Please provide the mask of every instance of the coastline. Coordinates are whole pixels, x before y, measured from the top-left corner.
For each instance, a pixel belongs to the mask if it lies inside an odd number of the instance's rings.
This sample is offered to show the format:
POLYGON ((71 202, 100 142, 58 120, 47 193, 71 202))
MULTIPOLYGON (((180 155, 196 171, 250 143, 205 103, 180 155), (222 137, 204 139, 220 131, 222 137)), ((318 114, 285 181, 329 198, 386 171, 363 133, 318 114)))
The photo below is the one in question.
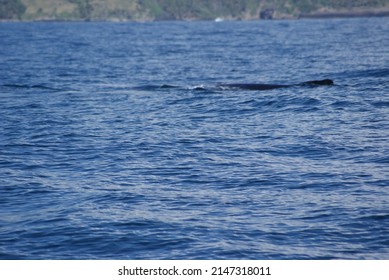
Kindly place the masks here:
POLYGON ((153 22, 176 21, 189 21, 193 22, 200 21, 214 21, 218 22, 223 21, 241 21, 286 20, 313 19, 323 19, 346 18, 371 17, 389 17, 389 9, 378 9, 380 10, 350 11, 320 11, 309 13, 302 13, 297 15, 283 14, 279 14, 263 17, 260 14, 256 17, 237 17, 239 18, 231 17, 216 17, 215 19, 191 18, 168 18, 162 19, 147 17, 134 19, 124 18, 101 18, 85 19, 79 18, 65 19, 59 18, 41 17, 26 19, 0 19, 0 23, 13 22, 141 22, 153 22))
POLYGON ((309 13, 305 13, 307 14, 302 13, 298 18, 303 18, 307 19, 312 18, 312 19, 319 18, 346 18, 367 17, 388 17, 389 15, 389 10, 368 10, 366 11, 328 11, 309 13))
POLYGON ((0 9, 0 22, 15 22, 19 21, 26 22, 42 21, 47 22, 83 21, 130 22, 179 21, 242 21, 265 20, 290 20, 304 18, 336 18, 359 17, 384 17, 389 16, 389 0, 365 0, 353 1, 345 0, 331 1, 327 0, 319 1, 297 1, 285 0, 277 1, 267 0, 255 1, 251 0, 231 1, 199 1, 185 0, 174 2, 167 0, 137 1, 107 0, 1 0, 0 9))

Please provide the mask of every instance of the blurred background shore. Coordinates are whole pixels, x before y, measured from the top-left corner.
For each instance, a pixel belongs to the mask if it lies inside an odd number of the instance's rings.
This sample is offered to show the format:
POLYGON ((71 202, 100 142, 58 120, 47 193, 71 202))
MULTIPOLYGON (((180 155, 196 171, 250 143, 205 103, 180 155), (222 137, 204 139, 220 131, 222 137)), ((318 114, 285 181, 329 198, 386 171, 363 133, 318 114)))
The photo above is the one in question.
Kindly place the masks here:
POLYGON ((186 20, 214 20, 218 21, 231 20, 286 19, 342 17, 375 16, 389 16, 389 0, 306 0, 302 1, 294 0, 215 0, 208 1, 200 0, 82 0, 0 0, 0 21, 132 21, 186 20))

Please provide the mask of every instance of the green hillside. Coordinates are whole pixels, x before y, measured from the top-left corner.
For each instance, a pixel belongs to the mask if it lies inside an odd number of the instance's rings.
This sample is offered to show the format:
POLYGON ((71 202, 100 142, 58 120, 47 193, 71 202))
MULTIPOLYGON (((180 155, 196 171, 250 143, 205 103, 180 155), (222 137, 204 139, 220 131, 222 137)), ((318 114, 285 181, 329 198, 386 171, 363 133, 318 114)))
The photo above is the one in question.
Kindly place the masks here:
POLYGON ((295 18, 303 16, 338 15, 376 15, 384 15, 389 14, 389 0, 270 0, 154 0, 0 0, 0 19, 7 20, 111 20, 115 21, 134 20, 140 21, 157 20, 206 20, 218 18, 233 19, 248 19, 295 18))

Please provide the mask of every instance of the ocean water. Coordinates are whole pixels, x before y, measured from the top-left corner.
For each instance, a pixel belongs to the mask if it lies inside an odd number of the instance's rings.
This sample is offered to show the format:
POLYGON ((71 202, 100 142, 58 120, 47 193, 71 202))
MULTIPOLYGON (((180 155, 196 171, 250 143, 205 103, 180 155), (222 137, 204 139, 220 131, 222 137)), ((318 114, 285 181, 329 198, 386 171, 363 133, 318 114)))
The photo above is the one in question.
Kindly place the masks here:
POLYGON ((0 23, 0 259, 389 259, 389 18, 360 18, 289 21, 223 22, 90 23, 0 23), (264 91, 219 88, 217 83, 248 83, 297 84, 306 80, 328 79, 335 81, 333 86, 295 86, 264 91))

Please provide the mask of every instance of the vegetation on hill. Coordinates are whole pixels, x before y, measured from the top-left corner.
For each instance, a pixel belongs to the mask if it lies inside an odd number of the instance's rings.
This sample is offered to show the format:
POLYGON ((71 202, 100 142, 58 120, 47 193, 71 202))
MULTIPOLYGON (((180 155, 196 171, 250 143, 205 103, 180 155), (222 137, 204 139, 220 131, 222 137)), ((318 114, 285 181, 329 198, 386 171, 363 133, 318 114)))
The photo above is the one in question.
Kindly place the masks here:
POLYGON ((22 0, 0 0, 0 19, 20 19, 25 12, 26 8, 26 6, 20 1, 22 0))
POLYGON ((137 20, 141 21, 152 20, 190 20, 224 18, 229 19, 248 19, 295 18, 305 15, 316 15, 330 13, 343 13, 347 14, 368 12, 373 13, 389 13, 389 0, 0 0, 0 19, 13 20, 116 20, 137 20))

